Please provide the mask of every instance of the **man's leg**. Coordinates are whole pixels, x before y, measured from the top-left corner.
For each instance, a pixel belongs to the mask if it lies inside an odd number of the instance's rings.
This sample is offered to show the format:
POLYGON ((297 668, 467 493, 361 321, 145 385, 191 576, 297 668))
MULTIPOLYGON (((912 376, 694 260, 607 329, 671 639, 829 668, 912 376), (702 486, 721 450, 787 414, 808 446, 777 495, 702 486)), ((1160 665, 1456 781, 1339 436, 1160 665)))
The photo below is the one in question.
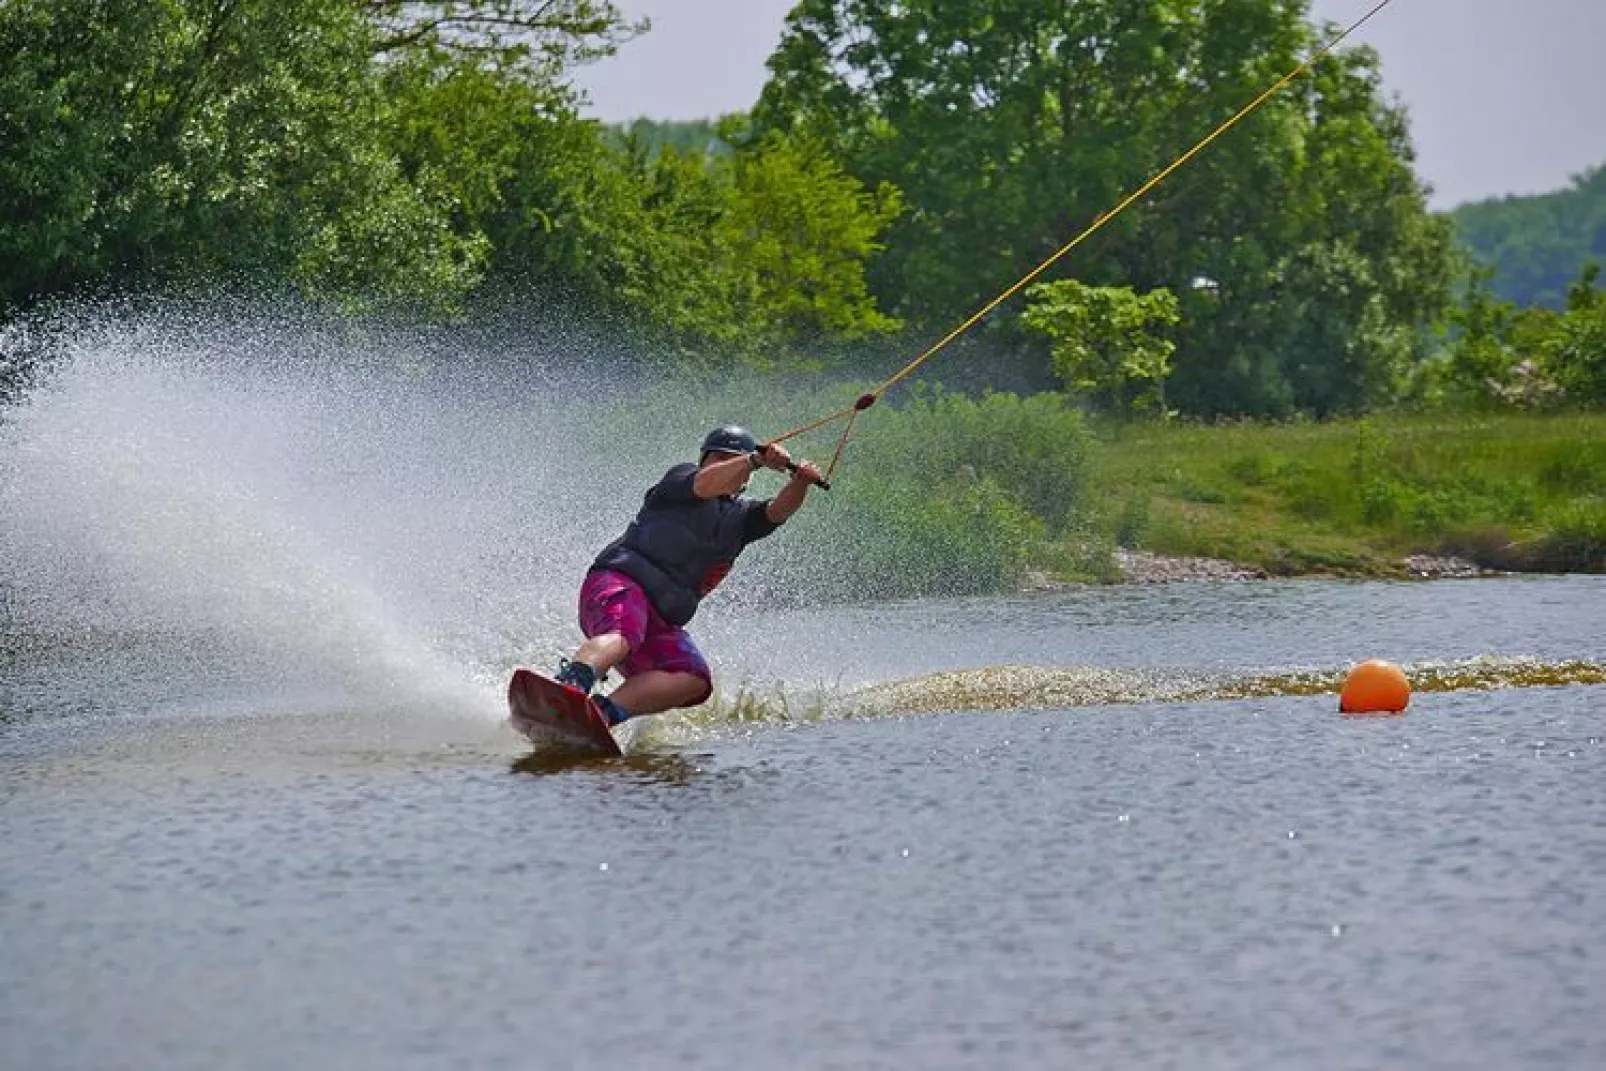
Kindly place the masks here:
POLYGON ((685 630, 668 625, 654 613, 649 613, 643 638, 620 668, 627 679, 607 698, 627 716, 659 713, 673 708, 694 706, 706 700, 712 691, 712 675, 705 659, 685 630))
POLYGON ((558 681, 589 693, 616 667, 626 660, 645 635, 650 610, 645 594, 627 577, 606 571, 588 573, 579 596, 579 622, 586 639, 555 676, 558 681))
POLYGON ((607 632, 586 639, 572 656, 572 661, 587 664, 593 669, 599 681, 629 656, 631 646, 623 634, 616 632, 607 632))
POLYGON ((692 673, 654 669, 638 673, 625 680, 608 698, 632 716, 653 714, 680 707, 695 705, 705 699, 709 693, 708 683, 702 678, 692 673))
POLYGON ((557 675, 559 680, 586 691, 616 666, 627 680, 610 695, 597 700, 610 721, 617 722, 636 715, 654 714, 677 707, 692 706, 704 701, 712 692, 711 670, 686 631, 666 624, 654 611, 647 596, 634 581, 616 574, 591 573, 581 591, 580 624, 588 638, 576 651, 573 660, 557 675))

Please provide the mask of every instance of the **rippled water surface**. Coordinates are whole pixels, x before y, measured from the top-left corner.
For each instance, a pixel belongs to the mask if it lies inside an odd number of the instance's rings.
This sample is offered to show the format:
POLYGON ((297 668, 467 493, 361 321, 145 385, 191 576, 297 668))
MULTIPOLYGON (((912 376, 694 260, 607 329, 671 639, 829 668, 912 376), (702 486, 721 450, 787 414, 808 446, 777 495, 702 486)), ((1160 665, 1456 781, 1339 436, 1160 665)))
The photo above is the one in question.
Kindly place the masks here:
POLYGON ((666 1067, 1599 1068, 1606 1057, 1606 686, 1530 686, 1548 665, 1600 666, 1606 652, 1606 582, 1584 577, 1389 585, 1315 582, 1083 590, 1030 598, 753 614, 713 612, 701 634, 732 686, 785 691, 790 705, 664 722, 636 738, 625 761, 578 764, 543 761, 498 724, 500 671, 465 672, 462 687, 334 678, 265 650, 224 663, 205 642, 157 633, 106 644, 8 633, 0 695, 0 1067, 666 1067), (1370 656, 1393 657, 1420 675, 1478 665, 1470 686, 1421 693, 1403 718, 1339 719, 1333 697, 1292 686, 1370 656), (1036 673, 1053 682, 979 712, 961 698, 1036 673), (1231 681, 1293 681, 1243 699, 1231 681), (272 686, 252 687, 250 668, 272 667, 272 686))
POLYGON ((501 723, 506 676, 519 663, 548 668, 576 642, 573 596, 587 561, 633 514, 641 487, 748 402, 680 388, 560 329, 389 330, 247 304, 72 310, 5 329, 0 351, 51 354, 50 373, 0 415, 0 1069, 565 1068, 1606 1068, 1606 577, 1518 578, 1420 584, 1292 582, 1079 590, 1016 598, 777 610, 881 533, 833 524, 829 497, 751 551, 694 625, 724 687, 715 707, 628 728, 626 759, 577 765, 534 754, 501 723), (1403 718, 1342 720, 1333 693, 1350 662, 1379 656, 1405 664, 1419 692, 1403 718))

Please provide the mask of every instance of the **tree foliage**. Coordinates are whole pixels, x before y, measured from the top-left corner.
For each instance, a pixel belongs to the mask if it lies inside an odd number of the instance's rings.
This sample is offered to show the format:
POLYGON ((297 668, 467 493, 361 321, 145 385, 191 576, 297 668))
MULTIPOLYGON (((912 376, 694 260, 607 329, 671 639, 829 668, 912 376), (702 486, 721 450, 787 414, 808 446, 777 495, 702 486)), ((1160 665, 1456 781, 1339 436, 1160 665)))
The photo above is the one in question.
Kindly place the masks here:
POLYGON ((1033 286, 1026 294, 1033 301, 1022 317, 1024 326, 1049 338, 1055 369, 1068 388, 1090 397, 1103 410, 1120 415, 1131 413, 1165 413, 1164 388, 1175 346, 1170 336, 1180 319, 1177 298, 1165 288, 1140 295, 1128 287, 1090 287, 1071 279, 1033 286))
POLYGON ((579 100, 567 81, 573 65, 606 54, 643 29, 605 0, 183 0, 128 4, 97 0, 20 0, 0 6, 0 51, 11 57, 0 79, 0 311, 78 288, 263 281, 364 305, 403 304, 450 311, 492 278, 644 332, 704 361, 858 337, 892 327, 868 294, 862 273, 898 203, 893 191, 868 191, 812 146, 776 136, 712 158, 621 143, 579 113, 579 100))
POLYGON ((458 294, 475 279, 485 255, 483 239, 453 226, 454 192, 442 173, 408 173, 389 140, 399 115, 371 73, 376 32, 356 5, 325 0, 166 0, 160 3, 117 4, 99 0, 20 0, 0 8, 0 51, 13 58, 0 80, 0 112, 6 151, 0 179, 0 305, 109 280, 127 285, 242 274, 292 280, 312 291, 408 298, 458 294))
POLYGON ((1561 388, 1578 404, 1600 406, 1606 405, 1606 290, 1597 287, 1601 265, 1591 261, 1568 292, 1567 309, 1557 325, 1554 335, 1546 341, 1543 351, 1545 363, 1561 388))
MULTIPOLYGON (((951 323, 986 301, 1289 70, 1318 41, 1301 0, 1096 0, 1050 4, 1031 0, 802 0, 790 15, 755 116, 760 129, 804 131, 820 139, 859 179, 898 186, 909 205, 870 276, 888 310, 922 324, 951 323)), ((1444 307, 1452 263, 1447 226, 1426 212, 1424 190, 1413 174, 1405 116, 1381 97, 1375 53, 1361 47, 1331 58, 1242 123, 1224 141, 1107 227, 1101 240, 1079 251, 1075 274, 1093 284, 1171 290, 1181 297, 1183 321, 1170 400, 1194 414, 1356 410, 1385 397, 1417 355, 1417 329, 1444 307)))
POLYGON ((1490 287, 1488 270, 1474 271, 1463 296, 1448 316, 1451 334, 1443 353, 1426 367, 1414 389, 1417 401, 1445 407, 1483 409, 1503 408, 1594 407, 1606 405, 1606 292, 1598 287, 1599 265, 1589 262, 1568 290, 1567 307, 1561 311, 1538 305, 1520 308, 1496 295, 1490 287))
POLYGON ((734 194, 731 209, 723 219, 722 238, 739 265, 754 306, 750 319, 773 344, 790 338, 818 345, 832 338, 852 340, 897 328, 897 322, 878 311, 861 268, 872 256, 885 250, 879 237, 902 210, 901 196, 888 184, 868 192, 811 141, 770 136, 732 161, 734 194))
MULTIPOLYGON (((455 310, 503 286, 665 346, 702 367, 736 358, 771 367, 816 367, 902 325, 930 339, 980 307, 1284 73, 1320 39, 1300 0, 802 0, 792 12, 755 112, 708 121, 603 127, 582 117, 572 70, 646 31, 608 0, 8 0, 0 11, 0 313, 83 288, 264 281, 354 303, 455 310)), ((1599 400, 1596 283, 1565 285, 1605 233, 1606 171, 1589 172, 1566 194, 1468 206, 1455 216, 1462 235, 1501 267, 1450 311, 1442 357, 1424 362, 1460 263, 1447 221, 1426 212, 1403 112, 1382 97, 1376 55, 1361 47, 1325 59, 1057 266, 1085 288, 1038 291, 1035 311, 1010 302, 974 337, 969 374, 1022 387, 1071 381, 1109 408, 1158 402, 1192 415, 1361 411, 1411 391, 1417 400, 1482 406, 1599 400), (1510 308, 1513 289, 1554 308, 1510 308)))
POLYGON ((650 20, 627 22, 612 0, 356 0, 356 6, 374 30, 373 50, 377 53, 411 55, 423 51, 441 52, 495 69, 522 69, 526 75, 547 83, 560 78, 575 65, 613 54, 619 46, 650 28, 650 20))
POLYGON ((880 249, 879 236, 900 206, 894 191, 867 192, 827 157, 784 138, 772 138, 737 155, 683 154, 669 147, 650 153, 639 146, 622 150, 591 128, 562 128, 522 141, 525 153, 514 165, 513 190, 489 222, 498 274, 561 282, 596 310, 610 307, 698 365, 724 353, 773 366, 798 349, 815 351, 897 326, 877 309, 865 283, 864 264, 880 249))

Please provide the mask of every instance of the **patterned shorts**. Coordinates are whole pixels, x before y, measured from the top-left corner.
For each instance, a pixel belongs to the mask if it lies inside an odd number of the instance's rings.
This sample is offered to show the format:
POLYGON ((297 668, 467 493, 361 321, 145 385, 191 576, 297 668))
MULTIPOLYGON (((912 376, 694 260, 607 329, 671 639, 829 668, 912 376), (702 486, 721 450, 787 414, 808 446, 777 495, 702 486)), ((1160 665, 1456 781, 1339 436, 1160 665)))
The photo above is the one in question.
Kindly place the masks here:
POLYGON ((609 632, 622 635, 630 647, 630 654, 618 668, 626 679, 647 670, 686 673, 699 677, 708 689, 690 705, 703 702, 712 692, 712 674, 707 662, 686 631, 670 625, 659 616, 647 595, 635 580, 617 571, 597 570, 588 574, 580 592, 579 619, 582 631, 588 638, 609 632))

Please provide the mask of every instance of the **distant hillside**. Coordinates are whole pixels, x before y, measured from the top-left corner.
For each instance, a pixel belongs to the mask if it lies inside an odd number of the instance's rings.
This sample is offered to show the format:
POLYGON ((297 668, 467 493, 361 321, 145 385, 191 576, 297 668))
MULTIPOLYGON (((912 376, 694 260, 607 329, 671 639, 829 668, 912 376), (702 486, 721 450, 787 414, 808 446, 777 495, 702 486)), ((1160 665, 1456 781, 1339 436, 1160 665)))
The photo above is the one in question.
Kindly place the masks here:
POLYGON ((1606 264, 1606 164, 1580 175, 1569 189, 1543 195, 1494 199, 1465 205, 1450 212, 1463 240, 1479 260, 1495 270, 1492 287, 1498 295, 1521 305, 1540 304, 1556 307, 1563 306, 1569 284, 1576 280, 1583 265, 1592 258, 1606 264))

